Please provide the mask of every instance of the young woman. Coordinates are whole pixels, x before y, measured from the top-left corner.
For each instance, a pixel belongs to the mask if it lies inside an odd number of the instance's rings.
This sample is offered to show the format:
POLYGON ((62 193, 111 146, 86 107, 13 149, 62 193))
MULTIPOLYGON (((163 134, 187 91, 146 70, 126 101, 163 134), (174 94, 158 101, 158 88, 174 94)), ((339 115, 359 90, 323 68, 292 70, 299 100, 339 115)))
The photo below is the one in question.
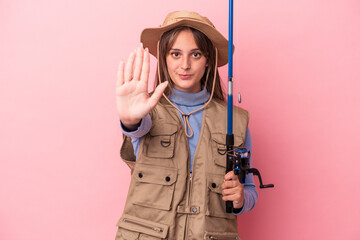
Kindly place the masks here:
MULTIPOLYGON (((224 176, 226 163, 226 106, 217 68, 226 64, 228 41, 219 33, 208 19, 193 12, 181 11, 170 13, 160 27, 144 29, 141 35, 141 46, 131 53, 126 64, 122 60, 119 67, 116 93, 117 99, 117 109, 125 137, 121 150, 121 156, 131 169, 131 182, 124 211, 118 225, 117 239, 238 239, 236 216, 252 209, 257 201, 257 194, 252 175, 246 176, 246 183, 242 185, 232 171, 224 176), (148 95, 149 62, 149 54, 153 54, 158 60, 155 91, 148 95), (224 201, 233 201, 234 213, 226 213, 224 201)), ((248 130, 248 114, 244 109, 234 108, 234 125, 235 145, 241 145, 251 149, 251 137, 248 130)))

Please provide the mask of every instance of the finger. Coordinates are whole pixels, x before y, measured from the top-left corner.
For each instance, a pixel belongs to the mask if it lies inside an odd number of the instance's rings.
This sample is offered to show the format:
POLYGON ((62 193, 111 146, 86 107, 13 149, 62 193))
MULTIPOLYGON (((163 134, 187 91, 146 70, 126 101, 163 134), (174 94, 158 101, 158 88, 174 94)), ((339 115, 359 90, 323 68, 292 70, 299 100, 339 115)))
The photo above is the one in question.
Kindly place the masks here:
POLYGON ((223 195, 222 198, 223 199, 226 201, 239 201, 241 200, 241 196, 238 194, 230 194, 228 195, 223 195))
POLYGON ((152 95, 149 99, 149 104, 151 109, 153 109, 159 101, 168 84, 168 82, 166 81, 157 86, 152 95))
POLYGON ((234 171, 232 171, 228 172, 224 177, 224 180, 227 181, 234 179, 236 177, 237 177, 234 173, 234 171))
POLYGON ((125 82, 127 82, 131 81, 133 73, 133 66, 135 55, 134 51, 130 53, 125 69, 125 73, 124 78, 125 82))
POLYGON ((117 86, 121 86, 124 82, 124 60, 122 59, 119 64, 117 76, 117 86))
POLYGON ((138 80, 140 80, 141 70, 142 70, 143 58, 143 54, 144 50, 142 46, 139 46, 137 49, 136 54, 134 70, 134 74, 133 79, 138 80))
POLYGON ((141 73, 140 81, 143 81, 146 85, 147 87, 148 77, 149 79, 150 65, 150 57, 148 48, 146 48, 144 52, 143 61, 143 63, 141 73))
POLYGON ((242 204, 239 203, 243 203, 242 197, 238 194, 233 194, 231 195, 224 196, 221 198, 225 201, 233 201, 234 203, 242 205, 242 204))
POLYGON ((234 186, 234 185, 233 181, 227 181, 223 183, 221 187, 222 187, 223 190, 231 188, 235 187, 234 186))
POLYGON ((237 194, 241 193, 243 191, 243 187, 239 186, 236 187, 224 189, 222 190, 222 194, 223 196, 237 194))
POLYGON ((223 195, 222 198, 224 201, 237 201, 239 200, 239 196, 234 194, 231 194, 227 195, 223 195))
POLYGON ((225 193, 221 194, 223 195, 222 197, 226 202, 226 200, 229 201, 235 201, 237 203, 243 203, 244 199, 244 194, 243 190, 239 190, 235 192, 225 193))
POLYGON ((225 189, 237 187, 242 185, 244 184, 241 184, 236 178, 235 180, 231 180, 223 182, 222 186, 221 184, 222 189, 225 189))

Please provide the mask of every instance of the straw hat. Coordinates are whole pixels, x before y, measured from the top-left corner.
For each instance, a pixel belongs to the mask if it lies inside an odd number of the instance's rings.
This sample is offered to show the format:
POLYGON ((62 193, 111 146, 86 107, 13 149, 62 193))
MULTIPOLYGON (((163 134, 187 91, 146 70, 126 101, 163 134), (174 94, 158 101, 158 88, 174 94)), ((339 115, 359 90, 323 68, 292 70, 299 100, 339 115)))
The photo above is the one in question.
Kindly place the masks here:
POLYGON ((156 57, 157 55, 157 43, 160 39, 163 33, 176 27, 181 26, 186 26, 191 27, 198 30, 203 33, 211 40, 213 44, 218 50, 218 65, 219 67, 227 64, 228 60, 228 41, 215 27, 208 18, 202 16, 197 13, 193 12, 183 11, 177 11, 168 14, 163 23, 163 24, 158 27, 152 28, 147 28, 142 31, 141 36, 141 41, 144 46, 148 48, 150 53, 156 57))

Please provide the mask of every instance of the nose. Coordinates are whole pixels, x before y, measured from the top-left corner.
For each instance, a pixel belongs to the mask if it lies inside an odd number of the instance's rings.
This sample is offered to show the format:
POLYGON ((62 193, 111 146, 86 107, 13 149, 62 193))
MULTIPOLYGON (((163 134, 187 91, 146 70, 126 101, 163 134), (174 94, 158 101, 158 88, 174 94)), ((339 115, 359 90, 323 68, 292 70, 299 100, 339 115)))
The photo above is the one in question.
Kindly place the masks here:
POLYGON ((182 69, 187 70, 191 68, 191 61, 188 57, 184 57, 182 60, 181 67, 182 69))

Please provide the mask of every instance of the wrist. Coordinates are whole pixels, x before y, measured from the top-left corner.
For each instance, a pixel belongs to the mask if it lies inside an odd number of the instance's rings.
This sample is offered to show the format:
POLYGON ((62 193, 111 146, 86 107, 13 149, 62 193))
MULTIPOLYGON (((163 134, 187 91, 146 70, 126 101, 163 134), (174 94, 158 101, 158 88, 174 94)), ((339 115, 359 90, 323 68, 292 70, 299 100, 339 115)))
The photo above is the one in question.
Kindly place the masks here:
POLYGON ((243 207, 239 208, 233 208, 233 213, 237 214, 241 212, 243 208, 243 207))
POLYGON ((128 123, 121 120, 120 121, 120 122, 124 130, 129 132, 137 130, 141 123, 141 120, 140 120, 135 123, 128 123))
POLYGON ((244 200, 242 200, 241 203, 234 201, 233 204, 233 213, 237 213, 236 214, 241 212, 244 206, 244 200))

